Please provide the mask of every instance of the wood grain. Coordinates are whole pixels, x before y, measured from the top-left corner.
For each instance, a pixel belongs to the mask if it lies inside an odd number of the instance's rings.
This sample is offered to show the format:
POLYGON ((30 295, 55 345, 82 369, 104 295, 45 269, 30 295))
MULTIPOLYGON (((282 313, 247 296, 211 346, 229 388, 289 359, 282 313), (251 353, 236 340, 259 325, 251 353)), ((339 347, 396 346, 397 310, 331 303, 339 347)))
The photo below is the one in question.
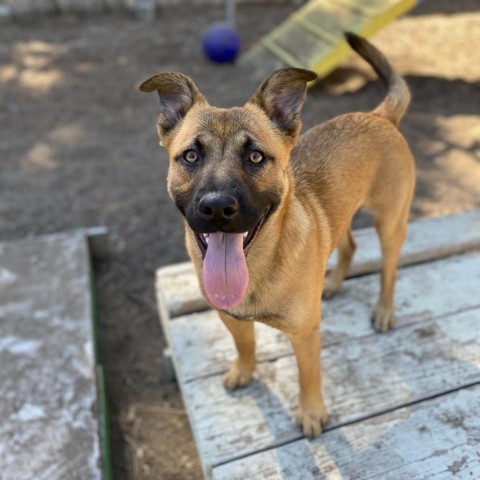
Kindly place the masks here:
POLYGON ((423 480, 429 478, 437 480, 472 479, 479 477, 480 465, 479 445, 480 441, 480 386, 475 386, 409 407, 401 408, 392 412, 332 431, 324 433, 321 437, 311 442, 304 439, 217 467, 213 471, 214 480, 240 480, 257 478, 266 479, 310 480, 333 479, 423 480))

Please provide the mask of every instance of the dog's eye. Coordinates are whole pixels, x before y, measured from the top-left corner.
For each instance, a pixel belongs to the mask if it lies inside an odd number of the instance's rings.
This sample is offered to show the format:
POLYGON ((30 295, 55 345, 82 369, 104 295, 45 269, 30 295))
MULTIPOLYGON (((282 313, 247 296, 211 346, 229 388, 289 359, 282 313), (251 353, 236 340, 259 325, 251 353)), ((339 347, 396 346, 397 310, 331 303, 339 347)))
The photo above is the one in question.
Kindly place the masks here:
POLYGON ((193 150, 187 150, 183 155, 184 160, 190 163, 194 163, 194 162, 198 161, 199 158, 197 153, 193 150))
POLYGON ((262 153, 256 150, 250 153, 249 160, 250 161, 257 164, 263 161, 264 157, 262 153))

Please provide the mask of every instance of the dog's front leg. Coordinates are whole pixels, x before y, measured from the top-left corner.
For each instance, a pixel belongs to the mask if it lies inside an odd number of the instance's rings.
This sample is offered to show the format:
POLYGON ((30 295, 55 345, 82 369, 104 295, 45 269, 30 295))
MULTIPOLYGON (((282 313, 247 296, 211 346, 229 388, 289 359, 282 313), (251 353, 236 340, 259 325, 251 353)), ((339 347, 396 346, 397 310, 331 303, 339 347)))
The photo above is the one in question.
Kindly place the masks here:
POLYGON ((246 320, 238 320, 223 312, 219 312, 220 317, 232 335, 237 349, 238 355, 237 359, 233 362, 229 370, 225 375, 223 380, 225 385, 228 389, 233 389, 245 386, 251 381, 256 362, 254 331, 254 322, 246 320))
MULTIPOLYGON (((292 344, 296 357, 298 366, 300 387, 299 406, 297 412, 297 422, 301 425, 304 434, 308 437, 314 437, 319 435, 322 431, 323 425, 326 423, 328 414, 323 401, 322 391, 320 362, 321 342, 319 323, 316 321, 314 326, 296 333, 286 332, 292 344)), ((320 315, 314 318, 320 318, 320 315)))

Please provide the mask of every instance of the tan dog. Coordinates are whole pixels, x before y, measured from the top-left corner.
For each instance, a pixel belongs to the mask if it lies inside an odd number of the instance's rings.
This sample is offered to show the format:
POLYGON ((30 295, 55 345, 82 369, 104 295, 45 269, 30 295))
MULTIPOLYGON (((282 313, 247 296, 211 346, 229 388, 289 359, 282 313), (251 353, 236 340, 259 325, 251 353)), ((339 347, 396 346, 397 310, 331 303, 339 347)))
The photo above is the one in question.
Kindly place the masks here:
POLYGON ((394 323, 393 295, 398 256, 406 233, 407 219, 414 188, 414 161, 406 142, 396 128, 409 103, 409 93, 406 85, 379 51, 360 37, 347 33, 349 44, 371 64, 388 87, 387 98, 372 112, 343 115, 311 129, 297 139, 301 124, 300 113, 306 94, 306 84, 317 77, 313 72, 291 68, 278 71, 266 78, 244 107, 221 109, 209 105, 190 78, 178 73, 161 73, 142 83, 139 90, 146 92, 157 91, 160 97, 159 135, 170 156, 167 190, 185 218, 187 248, 197 271, 202 290, 233 336, 239 355, 224 378, 226 388, 233 389, 250 383, 255 365, 254 319, 282 330, 290 339, 298 362, 300 389, 298 420, 307 436, 318 436, 327 417, 321 390, 320 347, 321 294, 331 295, 338 291, 348 270, 355 247, 350 225, 354 213, 363 205, 373 214, 382 249, 383 261, 380 298, 373 314, 373 327, 386 332, 394 323), (324 279, 327 260, 337 245, 340 258, 334 270, 324 279))

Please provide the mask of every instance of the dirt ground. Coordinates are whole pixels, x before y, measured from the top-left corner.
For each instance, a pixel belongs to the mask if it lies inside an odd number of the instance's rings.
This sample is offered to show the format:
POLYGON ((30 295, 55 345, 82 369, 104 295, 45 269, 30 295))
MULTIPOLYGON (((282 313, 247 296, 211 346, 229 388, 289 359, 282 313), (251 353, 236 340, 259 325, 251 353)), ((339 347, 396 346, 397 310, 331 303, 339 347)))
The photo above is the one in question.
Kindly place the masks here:
MULTIPOLYGON (((110 416, 114 479, 192 479, 201 477, 198 459, 178 389, 164 377, 161 354, 164 343, 157 316, 153 287, 155 268, 186 259, 180 217, 166 195, 165 179, 167 170, 167 154, 158 147, 154 124, 157 113, 157 97, 138 93, 135 86, 149 75, 164 70, 178 70, 191 75, 213 104, 228 106, 244 102, 253 89, 248 72, 233 66, 214 67, 201 57, 198 35, 206 24, 223 16, 221 8, 163 8, 155 24, 145 25, 121 15, 40 18, 0 27, 0 239, 6 240, 87 226, 106 225, 111 232, 112 250, 110 258, 95 265, 100 323, 101 360, 105 368, 110 416)), ((374 39, 408 80, 414 101, 401 127, 416 156, 418 181, 411 219, 480 208, 480 8, 477 0, 427 1, 409 15, 394 23, 374 39)), ((373 108, 384 92, 368 68, 360 60, 351 60, 310 91, 304 111, 304 128, 343 112, 373 108)), ((245 49, 284 18, 296 7, 287 4, 273 6, 243 5, 238 8, 239 27, 245 49)), ((368 217, 358 216, 355 226, 368 224, 368 217)))

